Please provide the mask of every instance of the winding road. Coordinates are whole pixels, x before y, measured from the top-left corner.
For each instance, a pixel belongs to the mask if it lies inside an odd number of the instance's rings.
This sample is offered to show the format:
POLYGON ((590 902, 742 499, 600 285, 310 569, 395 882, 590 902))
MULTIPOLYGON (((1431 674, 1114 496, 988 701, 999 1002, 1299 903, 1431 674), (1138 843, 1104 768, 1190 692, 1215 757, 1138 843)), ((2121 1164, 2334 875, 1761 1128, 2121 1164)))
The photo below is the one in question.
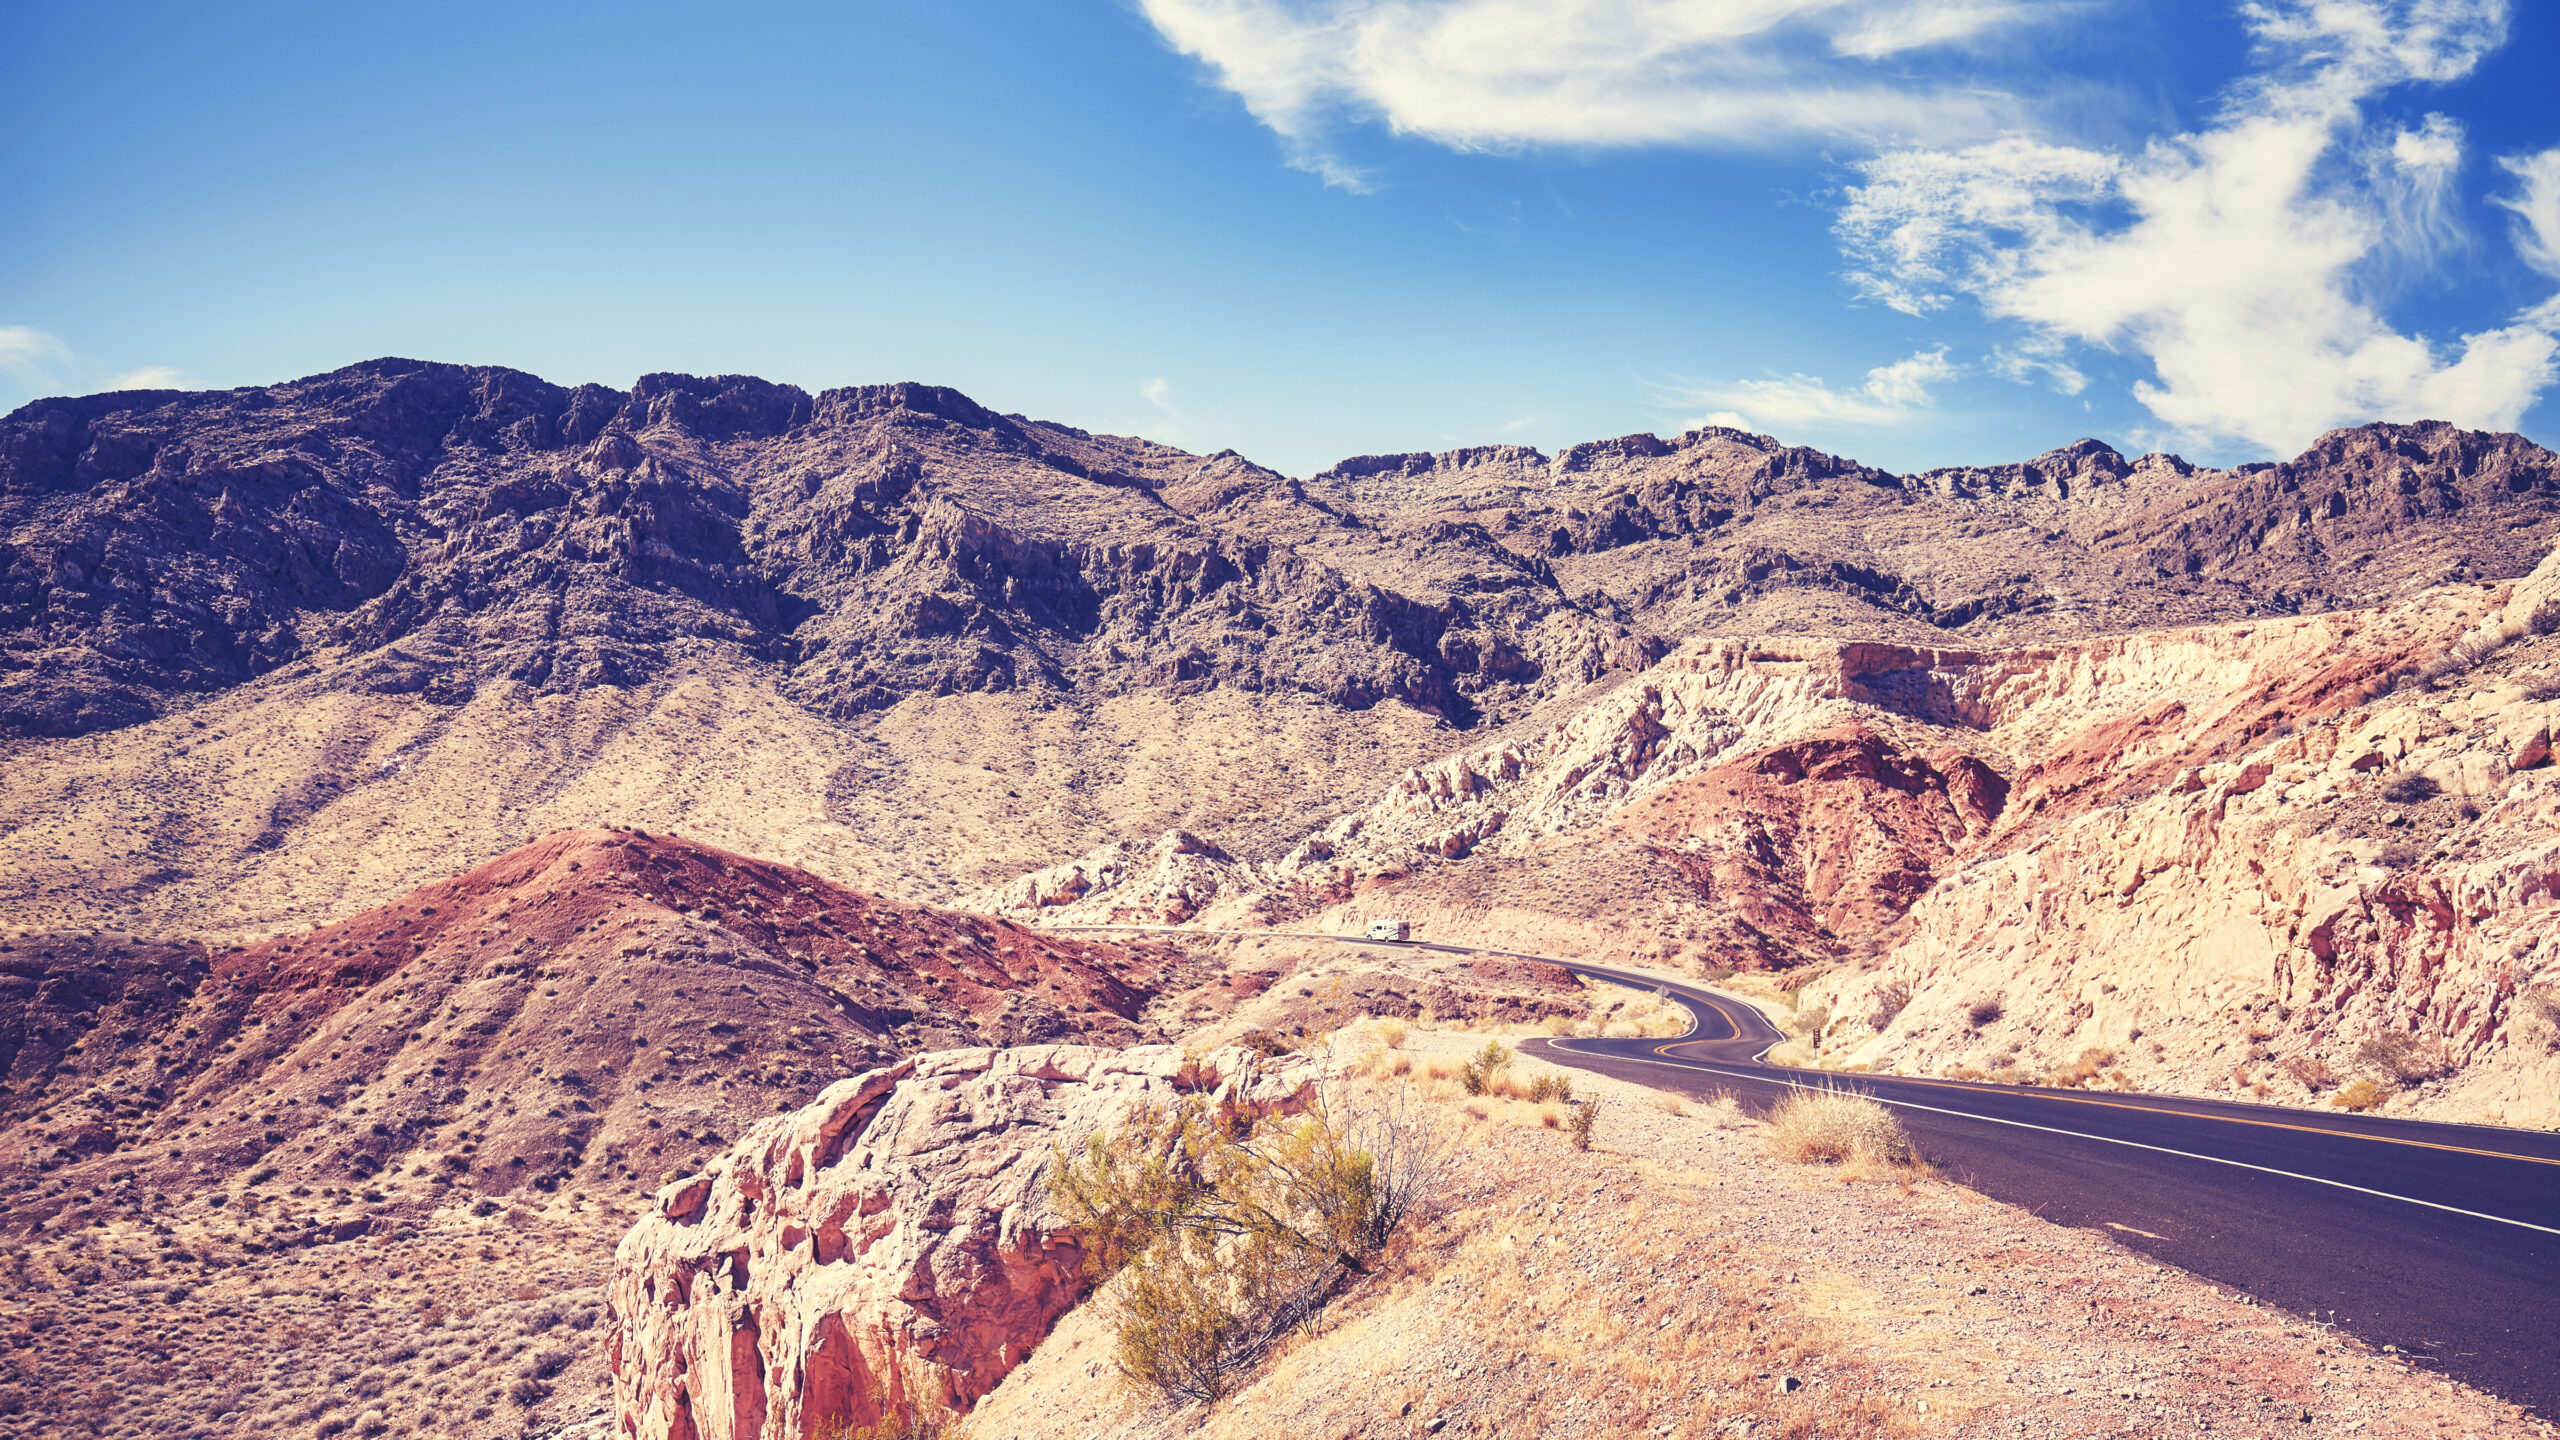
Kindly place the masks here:
MULTIPOLYGON (((1858 1090, 1895 1109, 1922 1153, 1944 1176, 2057 1223, 2103 1230, 2125 1246, 2352 1334, 2549 1417, 2560 1417, 2560 1135, 2131 1093, 1977 1084, 1911 1077, 1802 1071, 1760 1060, 1784 1034, 1751 1003, 1710 989, 1552 956, 1417 941, 1389 945, 1336 934, 1287 937, 1541 960, 1591 979, 1665 993, 1694 1017, 1680 1038, 1530 1040, 1521 1048, 1555 1062, 1699 1099, 1726 1092, 1757 1112, 1806 1084, 1858 1090)), ((1061 927, 1207 934, 1170 927, 1061 927)))
POLYGON ((1730 996, 1637 973, 1553 960, 1585 977, 1664 992, 1694 1016, 1692 1032, 1677 1039, 1577 1039, 1527 1042, 1523 1047, 1552 1061, 1703 1099, 1721 1091, 1758 1110, 1805 1084, 1858 1090, 1895 1109, 1922 1153, 1946 1176, 2059 1224, 2103 1229, 2125 1246, 2408 1355, 2417 1362, 2550 1416, 2560 1416, 2560 1135, 2126 1093, 1975 1084, 1906 1077, 1810 1072, 1763 1064, 1758 1057, 1785 1036, 1752 1005, 1730 996))

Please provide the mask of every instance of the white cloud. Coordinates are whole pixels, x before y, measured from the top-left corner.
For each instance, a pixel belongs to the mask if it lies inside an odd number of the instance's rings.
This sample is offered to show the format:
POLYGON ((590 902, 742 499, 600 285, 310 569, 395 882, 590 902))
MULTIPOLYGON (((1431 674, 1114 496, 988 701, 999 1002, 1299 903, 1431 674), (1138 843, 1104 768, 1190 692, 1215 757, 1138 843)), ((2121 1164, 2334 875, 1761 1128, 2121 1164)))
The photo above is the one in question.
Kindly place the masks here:
POLYGON ((1169 382, 1161 377, 1151 377, 1141 381, 1138 388, 1140 396, 1150 404, 1170 415, 1174 413, 1169 382))
POLYGON ((98 367, 79 357, 56 336, 29 326, 0 325, 0 371, 16 377, 20 384, 47 393, 77 393, 93 389, 105 391, 175 387, 182 379, 181 371, 167 367, 143 367, 97 382, 98 367))
MULTIPOLYGON (((2365 107, 2379 92, 2408 83, 2459 78, 2504 36, 2505 0, 2268 0, 2243 7, 2267 64, 2210 126, 2121 155, 2012 137, 1958 150, 1899 149, 1866 162, 1838 222, 1861 291, 1915 315, 1970 294, 1990 316, 2016 322, 2051 353, 2069 342, 2129 350, 2148 359, 2158 378, 2135 389, 2155 415, 2184 434, 2288 452, 2333 427, 2376 419, 2433 418, 2510 429, 2554 377, 2560 306, 2543 305, 2443 349, 2389 326, 2369 300, 2367 280, 2382 261, 2445 244, 2445 190, 2461 159, 2462 131, 2442 116, 2378 141, 2366 133, 2365 107)), ((2540 182, 2535 160, 2515 169, 2527 182, 2515 208, 2536 245, 2560 236, 2560 176, 2540 182)))
POLYGON ((1816 376, 1796 375, 1718 385, 1696 385, 1667 389, 1661 398, 1670 405, 1693 408, 1701 405, 1723 407, 1707 413, 1701 422, 1751 430, 1781 430, 1798 426, 1883 426, 1903 421, 1935 404, 1932 388, 1958 376, 1943 347, 1868 371, 1862 384, 1838 391, 1816 376))
POLYGON ((2500 157, 2499 166, 2523 182, 2520 194, 2492 198, 2493 202, 2517 214, 2516 243, 2520 255, 2538 271, 2560 279, 2560 146, 2533 155, 2500 157))
POLYGON ((59 340, 47 333, 25 326, 0 326, 0 367, 23 374, 44 374, 67 359, 68 353, 59 340))
POLYGON ((1983 42, 2064 7, 1989 0, 1336 0, 1140 0, 1141 9, 1169 44, 1200 61, 1287 145, 1291 162, 1346 188, 1366 188, 1369 177, 1332 154, 1327 135, 1344 119, 1378 119, 1393 129, 1466 150, 1537 144, 1604 145, 1708 143, 1756 146, 1803 136, 1873 142, 1986 134, 2015 119, 2015 103, 1977 76, 1940 83, 1874 64, 1916 51, 1983 42))
POLYGON ((160 389, 176 388, 182 384, 184 377, 181 371, 173 367, 149 366, 128 371, 110 378, 102 387, 108 391, 160 389))

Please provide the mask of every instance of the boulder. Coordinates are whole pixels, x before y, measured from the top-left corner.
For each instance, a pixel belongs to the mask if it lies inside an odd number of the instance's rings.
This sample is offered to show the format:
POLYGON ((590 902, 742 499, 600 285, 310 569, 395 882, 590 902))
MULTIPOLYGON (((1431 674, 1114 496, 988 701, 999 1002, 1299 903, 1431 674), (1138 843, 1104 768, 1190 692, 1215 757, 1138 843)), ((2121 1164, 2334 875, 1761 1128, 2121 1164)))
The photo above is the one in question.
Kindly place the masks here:
MULTIPOLYGON (((1057 1145, 1077 1146, 1142 1103, 1173 1098, 1186 1058, 1176 1047, 1041 1046, 933 1052, 832 1084, 809 1106, 759 1122, 704 1174, 668 1185, 619 1247, 609 1298, 617 1434, 641 1440, 801 1440, 833 1424, 872 1424, 886 1412, 961 1413, 995 1387, 1084 1293, 1084 1251, 1049 1201, 1046 1181, 1057 1145)), ((1312 1060, 1229 1049, 1206 1058, 1217 1087, 1256 1101, 1285 1102, 1316 1074, 1312 1060)))

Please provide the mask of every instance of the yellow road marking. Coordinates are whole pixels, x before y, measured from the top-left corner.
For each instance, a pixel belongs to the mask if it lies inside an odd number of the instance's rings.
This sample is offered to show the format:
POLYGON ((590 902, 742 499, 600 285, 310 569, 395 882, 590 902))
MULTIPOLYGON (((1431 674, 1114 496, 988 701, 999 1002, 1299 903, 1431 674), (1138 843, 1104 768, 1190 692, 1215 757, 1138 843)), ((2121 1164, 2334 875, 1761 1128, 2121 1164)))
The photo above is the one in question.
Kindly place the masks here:
MULTIPOLYGON (((2262 1119, 2206 1113, 2113 1100, 2002 1088, 1991 1092, 2024 1098, 2111 1108, 2341 1138, 2345 1138, 2560 1167, 2560 1159, 2406 1138, 2368 1134, 2262 1119)), ((1918 1077, 1897 1075, 1877 1077, 1901 1083, 1984 1094, 1985 1087, 1918 1077)), ((1723 1017, 1739 1039, 1741 1026, 1720 1001, 1709 995, 1670 990, 1666 985, 1664 990, 1707 1005, 1723 1017)), ((1714 1042, 1683 1038, 1653 1048, 1653 1053, 1675 1061, 1682 1058, 1671 1053, 1679 1046, 1714 1042)))

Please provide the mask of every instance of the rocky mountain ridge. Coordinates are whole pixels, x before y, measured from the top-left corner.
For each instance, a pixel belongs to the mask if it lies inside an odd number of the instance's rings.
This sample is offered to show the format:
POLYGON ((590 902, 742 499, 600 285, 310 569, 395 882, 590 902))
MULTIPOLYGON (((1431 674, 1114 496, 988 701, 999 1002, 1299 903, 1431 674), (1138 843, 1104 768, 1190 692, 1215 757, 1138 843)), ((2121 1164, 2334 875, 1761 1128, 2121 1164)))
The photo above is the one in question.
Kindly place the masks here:
POLYGON ((2018 465, 1901 476, 1725 428, 1577 445, 1552 458, 1517 446, 1353 459, 1301 482, 1249 463, 995 413, 954 391, 911 383, 808 392, 749 377, 644 376, 630 391, 556 386, 511 370, 383 359, 289 384, 224 392, 129 392, 32 403, 0 421, 0 719, 23 735, 67 735, 129 724, 307 658, 342 668, 344 684, 445 702, 500 677, 549 693, 627 685, 705 647, 775 669, 782 689, 822 715, 857 715, 911 696, 1020 691, 1079 696, 1218 685, 1307 694, 1353 709, 1395 699, 1465 727, 1499 722, 1610 672, 1639 669, 1680 636, 1719 629, 1947 636, 1973 643, 2330 607, 2464 574, 2497 579, 2531 567, 2560 521, 2560 469, 2531 442, 2426 423, 2339 431, 2293 461, 2217 472, 2084 441, 2018 465))

